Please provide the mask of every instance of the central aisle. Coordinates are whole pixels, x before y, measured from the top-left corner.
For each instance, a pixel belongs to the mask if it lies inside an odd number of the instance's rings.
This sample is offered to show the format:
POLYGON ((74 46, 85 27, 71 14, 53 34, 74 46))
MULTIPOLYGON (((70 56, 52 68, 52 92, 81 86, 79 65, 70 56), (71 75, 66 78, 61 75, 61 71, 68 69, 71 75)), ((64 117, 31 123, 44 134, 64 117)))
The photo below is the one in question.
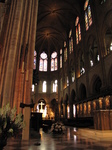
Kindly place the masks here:
POLYGON ((50 132, 46 133, 41 129, 40 131, 41 137, 40 139, 32 139, 29 141, 22 141, 19 139, 9 140, 7 144, 7 145, 4 150, 112 150, 112 142, 110 141, 111 142, 106 141, 100 142, 96 140, 91 139, 83 138, 82 137, 78 135, 79 136, 74 135, 74 130, 76 130, 76 128, 70 127, 65 128, 67 129, 65 133, 60 135, 54 135, 51 133, 50 132))

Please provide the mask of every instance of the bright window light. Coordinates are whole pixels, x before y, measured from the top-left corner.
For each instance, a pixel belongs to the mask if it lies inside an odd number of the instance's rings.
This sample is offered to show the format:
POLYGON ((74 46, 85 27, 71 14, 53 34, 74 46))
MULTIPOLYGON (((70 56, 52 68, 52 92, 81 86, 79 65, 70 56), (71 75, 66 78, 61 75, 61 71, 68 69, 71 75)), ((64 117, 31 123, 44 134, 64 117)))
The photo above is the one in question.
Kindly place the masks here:
POLYGON ((53 92, 57 92, 57 80, 55 80, 53 84, 53 92))
POLYGON ((97 55, 97 60, 100 61, 100 57, 101 56, 97 55))
POLYGON ((34 92, 34 84, 32 84, 32 92, 34 92))
POLYGON ((112 51, 112 43, 111 41, 110 47, 110 51, 112 51))
POLYGON ((91 59, 90 61, 90 65, 92 68, 93 64, 93 61, 91 59))
POLYGON ((76 108, 74 104, 73 106, 73 116, 75 119, 76 115, 76 108))
POLYGON ((47 82, 45 81, 43 81, 43 92, 46 92, 47 88, 46 90, 47 85, 47 82))

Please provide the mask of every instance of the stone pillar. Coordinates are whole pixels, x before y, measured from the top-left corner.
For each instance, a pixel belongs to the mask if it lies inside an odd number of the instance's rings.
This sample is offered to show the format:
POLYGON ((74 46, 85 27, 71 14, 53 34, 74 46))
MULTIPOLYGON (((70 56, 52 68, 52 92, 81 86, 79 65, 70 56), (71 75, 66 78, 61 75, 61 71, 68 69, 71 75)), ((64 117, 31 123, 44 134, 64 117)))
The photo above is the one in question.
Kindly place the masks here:
POLYGON ((19 38, 21 31, 20 33, 21 29, 21 26, 20 21, 21 23, 22 15, 23 1, 16 1, 16 6, 15 6, 16 8, 14 14, 12 30, 10 37, 10 44, 8 48, 9 54, 8 52, 8 56, 7 65, 5 69, 6 69, 6 72, 3 92, 3 103, 2 103, 3 105, 9 102, 12 104, 13 98, 14 87, 15 77, 17 59, 18 49, 18 44, 20 39, 19 38))
POLYGON ((24 114, 22 115, 24 115, 25 129, 23 129, 22 138, 22 140, 29 140, 29 134, 30 122, 30 118, 29 120, 30 116, 30 107, 25 107, 24 110, 24 114))
MULTIPOLYGON (((32 0, 32 4, 31 17, 31 21, 30 19, 31 24, 29 30, 29 34, 28 49, 28 53, 26 63, 27 61, 26 66, 25 79, 24 94, 24 102, 28 104, 32 103, 31 102, 31 95, 32 85, 33 69, 33 67, 34 54, 35 46, 36 34, 37 18, 38 4, 38 0, 32 0)), ((28 128, 25 128, 23 133, 22 138, 23 140, 27 139, 28 141, 29 137, 29 132, 28 128), (26 135, 27 132, 27 137, 26 135)), ((25 120, 28 125, 30 121, 30 116, 26 117, 25 116, 25 120)), ((24 114, 28 113, 29 115, 28 111, 31 112, 31 111, 29 108, 28 110, 24 109, 24 114)))
MULTIPOLYGON (((4 105, 9 102, 11 106, 15 105, 19 106, 21 101, 25 102, 26 104, 30 103, 31 99, 31 87, 32 83, 33 67, 33 62, 35 46, 36 31, 37 21, 38 1, 39 0, 11 0, 11 4, 8 19, 7 29, 5 34, 3 52, 0 52, 2 60, 2 63, 0 63, 0 99, 2 96, 2 105, 4 105), (26 69, 26 72, 24 72, 24 69, 26 69), (22 48, 21 50, 22 46, 23 44, 23 50, 22 48)), ((23 133, 23 139, 29 139, 29 134, 30 114, 30 108, 25 108, 24 111, 24 119, 27 125, 27 126, 24 131, 25 135, 23 133)))
POLYGON ((67 119, 67 103, 65 103, 65 119, 67 119))
POLYGON ((0 99, 2 105, 3 97, 3 90, 5 78, 6 72, 6 68, 8 59, 9 47, 11 35, 12 29, 13 21, 15 10, 15 2, 12 0, 10 7, 9 5, 8 8, 6 6, 6 12, 4 18, 4 23, 2 29, 2 37, 0 37, 0 43, 2 44, 0 52, 0 99))
POLYGON ((37 16, 38 4, 38 0, 34 0, 36 1, 33 1, 32 6, 32 12, 31 21, 30 32, 29 37, 28 48, 27 63, 25 77, 25 87, 24 100, 26 103, 30 103, 31 101, 31 95, 32 85, 33 69, 34 52, 35 48, 36 31, 37 21, 37 16))
POLYGON ((30 0, 24 0, 24 9, 23 14, 22 29, 21 27, 22 32, 21 41, 20 54, 18 64, 18 69, 16 75, 16 81, 15 90, 14 97, 14 101, 13 105, 16 105, 17 107, 17 111, 21 111, 18 109, 20 109, 19 104, 20 106, 20 102, 23 102, 24 94, 24 86, 25 70, 24 72, 25 66, 25 60, 27 53, 25 55, 25 51, 27 51, 27 47, 29 34, 30 22, 31 15, 31 11, 32 1, 30 0))
POLYGON ((70 119, 73 119, 73 104, 74 103, 70 102, 70 119))

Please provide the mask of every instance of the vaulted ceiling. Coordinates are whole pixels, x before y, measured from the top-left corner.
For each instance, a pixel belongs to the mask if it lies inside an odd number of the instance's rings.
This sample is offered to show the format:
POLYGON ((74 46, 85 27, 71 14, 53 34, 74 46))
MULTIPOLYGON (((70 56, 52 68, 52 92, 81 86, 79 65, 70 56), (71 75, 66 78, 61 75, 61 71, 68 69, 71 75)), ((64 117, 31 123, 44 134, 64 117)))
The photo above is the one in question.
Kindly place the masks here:
POLYGON ((79 16, 79 17, 81 16, 85 0, 39 0, 38 16, 37 20, 37 24, 36 41, 36 50, 39 52, 45 51, 46 52, 49 54, 54 51, 56 50, 56 51, 63 47, 63 42, 67 40, 68 33, 73 26, 74 26, 76 17, 79 16))

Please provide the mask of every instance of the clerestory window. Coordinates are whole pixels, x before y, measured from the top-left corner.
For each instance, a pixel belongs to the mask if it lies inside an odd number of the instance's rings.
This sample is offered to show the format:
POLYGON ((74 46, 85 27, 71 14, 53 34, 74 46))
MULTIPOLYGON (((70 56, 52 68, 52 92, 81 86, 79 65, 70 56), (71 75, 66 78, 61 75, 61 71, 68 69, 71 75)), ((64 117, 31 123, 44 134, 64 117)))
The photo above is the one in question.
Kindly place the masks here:
POLYGON ((91 8, 89 2, 89 0, 86 0, 84 7, 85 15, 85 24, 86 32, 92 24, 92 17, 91 8))
POLYGON ((39 71, 45 71, 46 73, 47 69, 47 54, 44 52, 40 54, 40 58, 39 67, 39 71))
POLYGON ((57 64, 57 52, 53 52, 51 55, 51 71, 56 71, 58 67, 57 64))

